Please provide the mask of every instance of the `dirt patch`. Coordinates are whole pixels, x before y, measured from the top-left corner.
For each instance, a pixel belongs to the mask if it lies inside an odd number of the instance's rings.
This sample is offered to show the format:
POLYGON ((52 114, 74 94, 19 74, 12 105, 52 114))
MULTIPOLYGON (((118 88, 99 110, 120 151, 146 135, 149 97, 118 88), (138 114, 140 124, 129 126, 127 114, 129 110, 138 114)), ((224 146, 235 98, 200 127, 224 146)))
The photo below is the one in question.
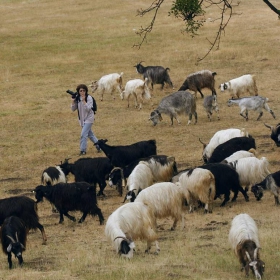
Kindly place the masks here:
POLYGON ((32 189, 13 189, 5 191, 9 194, 17 195, 19 194, 29 196, 34 196, 33 192, 32 194, 32 189))
POLYGON ((31 178, 23 178, 17 177, 19 178, 6 178, 0 179, 0 182, 11 182, 22 181, 26 181, 30 179, 31 178))

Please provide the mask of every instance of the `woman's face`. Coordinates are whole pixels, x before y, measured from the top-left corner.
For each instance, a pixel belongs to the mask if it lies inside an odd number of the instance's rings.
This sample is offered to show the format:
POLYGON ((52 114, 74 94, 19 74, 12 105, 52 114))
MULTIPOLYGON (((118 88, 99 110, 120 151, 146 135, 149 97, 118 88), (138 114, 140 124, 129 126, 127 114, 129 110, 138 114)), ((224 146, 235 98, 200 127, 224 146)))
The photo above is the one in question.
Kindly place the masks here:
POLYGON ((86 90, 81 88, 80 90, 79 88, 79 93, 83 100, 85 98, 86 94, 86 90))

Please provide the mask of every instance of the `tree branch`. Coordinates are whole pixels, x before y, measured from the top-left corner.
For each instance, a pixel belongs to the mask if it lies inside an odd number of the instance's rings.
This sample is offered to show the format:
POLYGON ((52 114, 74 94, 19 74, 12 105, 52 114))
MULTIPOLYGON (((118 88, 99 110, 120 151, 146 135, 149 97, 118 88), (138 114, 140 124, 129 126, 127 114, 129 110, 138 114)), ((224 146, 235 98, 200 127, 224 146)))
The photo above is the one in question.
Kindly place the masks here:
POLYGON ((273 11, 277 14, 278 14, 278 18, 280 18, 280 10, 278 10, 275 6, 270 3, 271 2, 267 0, 263 0, 264 3, 268 5, 271 9, 273 11))

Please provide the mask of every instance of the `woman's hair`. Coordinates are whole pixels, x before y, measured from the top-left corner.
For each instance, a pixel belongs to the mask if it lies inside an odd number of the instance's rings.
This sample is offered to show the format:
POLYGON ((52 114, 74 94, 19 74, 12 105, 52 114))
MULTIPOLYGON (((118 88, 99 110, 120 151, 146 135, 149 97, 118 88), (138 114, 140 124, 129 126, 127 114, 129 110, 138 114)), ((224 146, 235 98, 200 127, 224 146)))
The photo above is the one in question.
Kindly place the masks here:
POLYGON ((79 84, 76 89, 77 93, 78 91, 78 94, 80 89, 84 89, 86 91, 86 95, 88 95, 88 87, 84 84, 79 84))

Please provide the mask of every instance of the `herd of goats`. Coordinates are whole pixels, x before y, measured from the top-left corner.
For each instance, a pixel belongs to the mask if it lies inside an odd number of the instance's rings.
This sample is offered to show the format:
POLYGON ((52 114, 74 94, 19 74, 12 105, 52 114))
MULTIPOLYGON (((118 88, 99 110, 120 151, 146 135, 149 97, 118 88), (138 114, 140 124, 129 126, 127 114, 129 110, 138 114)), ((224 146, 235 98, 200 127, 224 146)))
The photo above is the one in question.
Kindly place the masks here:
MULTIPOLYGON (((40 229, 44 243, 47 239, 44 228, 39 222, 36 205, 45 198, 51 203, 53 210, 59 212, 59 223, 63 223, 65 216, 75 222, 75 217, 70 215, 68 211, 81 211, 82 215, 78 222, 82 223, 89 214, 98 216, 100 224, 104 224, 105 219, 97 203, 97 197, 102 195, 107 183, 118 191, 119 195, 123 197, 123 190, 127 190, 123 200, 131 202, 122 205, 108 217, 105 227, 105 236, 112 242, 117 254, 132 259, 135 246, 134 240, 147 240, 146 252, 150 251, 152 244, 155 244, 157 254, 159 249, 156 219, 170 217, 174 219, 171 230, 175 230, 179 220, 184 229, 184 216, 188 205, 190 213, 199 207, 203 207, 205 213, 213 212, 213 200, 224 197, 220 206, 224 206, 230 199, 231 191, 234 195, 231 201, 235 201, 240 191, 246 201, 250 200, 247 193, 250 187, 258 201, 262 198, 264 190, 271 190, 275 199, 275 204, 279 205, 280 183, 280 171, 271 174, 268 169, 268 161, 264 156, 259 160, 256 156, 256 146, 254 138, 244 129, 229 128, 215 133, 208 144, 204 144, 203 158, 204 165, 178 172, 175 158, 164 155, 157 155, 156 140, 141 141, 125 146, 113 146, 108 144, 106 139, 99 139, 97 144, 107 157, 81 158, 71 164, 67 158, 59 165, 47 168, 42 172, 41 184, 34 189, 36 201, 26 196, 17 196, 0 199, 0 219, 2 248, 8 259, 9 268, 12 268, 12 253, 18 259, 19 265, 23 263, 22 253, 25 249, 27 233, 31 229, 40 229), (75 182, 67 184, 67 175, 74 174, 75 182), (98 183, 99 191, 95 191, 98 183)), ((179 91, 163 98, 159 105, 151 114, 150 118, 155 125, 162 119, 161 114, 169 115, 173 125, 173 118, 177 120, 177 114, 188 113, 190 122, 193 114, 196 120, 195 96, 197 91, 204 97, 200 89, 209 88, 213 94, 204 98, 204 106, 210 120, 213 110, 218 111, 214 81, 215 72, 204 70, 188 76, 179 91), (190 94, 187 89, 194 91, 195 95, 190 94)), ((239 214, 232 221, 229 240, 247 276, 250 268, 257 279, 261 279, 264 271, 265 263, 260 259, 259 248, 258 229, 254 220, 247 214, 239 214)), ((93 91, 98 90, 102 100, 104 92, 119 88, 122 98, 129 99, 130 95, 135 96, 135 107, 142 108, 143 101, 149 94, 148 84, 168 84, 173 87, 167 68, 156 66, 143 67, 140 62, 136 67, 138 72, 143 75, 143 80, 139 79, 128 81, 123 92, 121 91, 122 73, 106 75, 91 85, 93 91)), ((242 117, 248 120, 248 110, 256 110, 260 113, 258 120, 262 115, 262 109, 267 109, 275 119, 273 111, 267 106, 266 99, 258 96, 255 77, 251 75, 245 75, 220 85, 221 90, 229 90, 237 99, 229 99, 229 105, 236 103, 240 105, 242 117), (247 91, 253 97, 238 98, 247 91)), ((271 138, 279 148, 280 144, 280 124, 274 127, 267 125, 271 130, 271 138)))

